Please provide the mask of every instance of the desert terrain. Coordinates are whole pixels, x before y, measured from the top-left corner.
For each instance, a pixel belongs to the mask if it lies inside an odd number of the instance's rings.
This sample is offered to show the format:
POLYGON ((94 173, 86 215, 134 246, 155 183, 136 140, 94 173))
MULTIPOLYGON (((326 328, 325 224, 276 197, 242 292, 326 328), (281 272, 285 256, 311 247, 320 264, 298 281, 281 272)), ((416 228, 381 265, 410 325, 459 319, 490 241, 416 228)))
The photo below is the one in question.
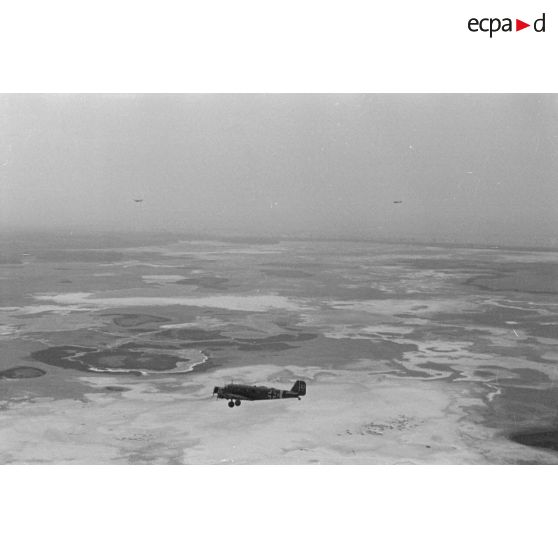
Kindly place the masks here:
POLYGON ((367 242, 150 239, 95 236, 68 238, 26 235, 3 240, 0 264, 0 463, 177 464, 476 464, 558 463, 558 252, 521 249, 435 246, 367 242), (212 397, 213 386, 233 381, 288 389, 297 378, 307 382, 307 395, 300 400, 244 402, 233 409, 212 397))

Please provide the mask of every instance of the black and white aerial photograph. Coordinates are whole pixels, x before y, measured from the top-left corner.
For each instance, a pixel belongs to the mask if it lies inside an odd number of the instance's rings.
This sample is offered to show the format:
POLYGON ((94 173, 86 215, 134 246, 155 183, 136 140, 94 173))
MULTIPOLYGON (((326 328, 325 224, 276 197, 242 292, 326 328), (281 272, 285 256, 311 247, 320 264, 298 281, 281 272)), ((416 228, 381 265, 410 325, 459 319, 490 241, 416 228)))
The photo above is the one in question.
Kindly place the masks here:
POLYGON ((325 94, 100 94, 0 94, 0 464, 182 465, 558 464, 558 94, 325 94))

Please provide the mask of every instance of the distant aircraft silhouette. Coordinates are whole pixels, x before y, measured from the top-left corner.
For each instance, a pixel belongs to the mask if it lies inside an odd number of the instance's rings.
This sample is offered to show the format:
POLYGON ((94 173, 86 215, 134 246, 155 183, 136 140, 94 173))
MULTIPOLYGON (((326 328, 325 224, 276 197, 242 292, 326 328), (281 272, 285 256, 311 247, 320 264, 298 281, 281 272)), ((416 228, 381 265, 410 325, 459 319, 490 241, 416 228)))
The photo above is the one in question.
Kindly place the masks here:
POLYGON ((134 199, 133 201, 137 203, 139 203, 143 202, 143 199, 134 199))
POLYGON ((397 200, 392 202, 395 204, 399 204, 403 203, 402 200, 397 200))

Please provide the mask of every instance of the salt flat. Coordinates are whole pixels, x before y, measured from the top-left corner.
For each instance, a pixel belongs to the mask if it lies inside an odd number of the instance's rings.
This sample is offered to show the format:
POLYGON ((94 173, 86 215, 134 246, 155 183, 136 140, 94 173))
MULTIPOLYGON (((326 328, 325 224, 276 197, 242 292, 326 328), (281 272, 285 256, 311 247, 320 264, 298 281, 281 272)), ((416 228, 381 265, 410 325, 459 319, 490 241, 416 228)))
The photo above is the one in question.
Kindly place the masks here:
POLYGON ((170 240, 162 245, 83 250, 77 245, 62 251, 45 238, 21 247, 21 255, 2 266, 2 326, 0 340, 0 463, 336 463, 558 463, 558 454, 547 442, 557 428, 558 381, 558 253, 547 252, 343 242, 286 241, 261 244, 170 240), (233 409, 210 397, 214 386, 230 381, 273 385, 287 390, 297 378, 306 380, 309 389, 304 399, 246 403, 233 409), (517 442, 540 439, 527 433, 543 431, 546 448, 517 442))

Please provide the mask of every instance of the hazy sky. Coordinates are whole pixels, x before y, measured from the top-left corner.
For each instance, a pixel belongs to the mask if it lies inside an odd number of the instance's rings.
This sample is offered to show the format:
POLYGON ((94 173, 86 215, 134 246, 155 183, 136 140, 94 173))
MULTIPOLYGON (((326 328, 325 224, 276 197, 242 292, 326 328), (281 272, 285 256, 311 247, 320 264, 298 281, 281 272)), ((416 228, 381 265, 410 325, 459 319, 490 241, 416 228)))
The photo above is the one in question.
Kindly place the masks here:
POLYGON ((558 95, 305 95, 0 95, 0 214, 3 228, 90 230, 166 230, 192 233, 343 236, 558 246, 558 95), (143 198, 141 205, 132 199, 143 198))

